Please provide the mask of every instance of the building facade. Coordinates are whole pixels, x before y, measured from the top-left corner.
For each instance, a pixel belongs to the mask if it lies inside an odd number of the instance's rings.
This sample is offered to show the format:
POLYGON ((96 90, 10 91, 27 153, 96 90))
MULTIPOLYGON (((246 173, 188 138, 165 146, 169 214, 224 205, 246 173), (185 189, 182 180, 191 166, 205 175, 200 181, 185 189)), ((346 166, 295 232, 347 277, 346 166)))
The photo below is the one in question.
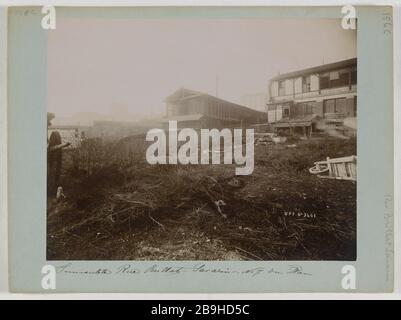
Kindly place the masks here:
POLYGON ((221 99, 211 95, 183 88, 181 88, 165 99, 166 104, 167 116, 164 120, 165 124, 173 120, 177 121, 178 128, 211 129, 215 128, 219 129, 226 128, 241 128, 257 123, 266 122, 267 117, 265 112, 258 111, 233 103, 221 99))
POLYGON ((305 135, 310 135, 315 131, 323 131, 335 135, 347 135, 356 133, 357 101, 357 58, 337 62, 283 74, 272 78, 269 84, 269 92, 270 98, 267 106, 268 122, 276 131, 285 130, 301 132, 305 135))

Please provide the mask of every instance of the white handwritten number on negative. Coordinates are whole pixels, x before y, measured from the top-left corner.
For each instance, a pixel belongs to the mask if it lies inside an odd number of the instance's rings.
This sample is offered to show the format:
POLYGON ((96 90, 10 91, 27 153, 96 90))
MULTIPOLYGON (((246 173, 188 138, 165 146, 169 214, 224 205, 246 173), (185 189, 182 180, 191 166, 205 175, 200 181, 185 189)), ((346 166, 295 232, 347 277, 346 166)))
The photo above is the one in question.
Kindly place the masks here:
POLYGON ((344 265, 341 270, 341 273, 345 276, 343 276, 341 281, 341 285, 344 290, 347 290, 356 289, 356 270, 354 266, 350 265, 344 265))
POLYGON ((42 268, 41 272, 44 276, 42 278, 41 283, 41 287, 45 290, 52 290, 56 289, 56 270, 54 266, 52 265, 44 265, 42 268))

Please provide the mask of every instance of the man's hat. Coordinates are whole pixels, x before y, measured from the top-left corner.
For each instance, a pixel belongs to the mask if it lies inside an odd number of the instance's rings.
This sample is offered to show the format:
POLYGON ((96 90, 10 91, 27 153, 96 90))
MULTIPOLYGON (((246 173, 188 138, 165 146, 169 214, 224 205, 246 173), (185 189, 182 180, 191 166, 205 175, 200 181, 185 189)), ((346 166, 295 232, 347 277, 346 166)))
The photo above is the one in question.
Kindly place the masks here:
POLYGON ((50 126, 51 121, 55 118, 55 114, 53 113, 47 112, 47 121, 50 126))

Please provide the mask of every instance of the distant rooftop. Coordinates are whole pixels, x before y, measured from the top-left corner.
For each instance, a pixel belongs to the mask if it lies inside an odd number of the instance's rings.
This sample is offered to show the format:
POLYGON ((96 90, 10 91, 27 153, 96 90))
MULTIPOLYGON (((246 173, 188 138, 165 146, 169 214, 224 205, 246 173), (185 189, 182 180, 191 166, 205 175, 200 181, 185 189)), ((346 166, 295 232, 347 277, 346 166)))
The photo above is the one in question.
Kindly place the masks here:
POLYGON ((180 88, 172 94, 165 99, 165 102, 176 102, 191 99, 203 97, 208 97, 212 99, 217 100, 221 102, 232 106, 233 107, 244 110, 245 111, 256 113, 264 113, 264 112, 249 108, 245 106, 241 105, 221 99, 215 96, 197 91, 184 88, 180 88))
POLYGON ((302 76, 306 74, 310 74, 328 71, 343 68, 355 66, 357 65, 357 58, 352 58, 350 59, 344 60, 332 63, 326 64, 304 69, 286 73, 271 78, 271 80, 280 80, 302 76))

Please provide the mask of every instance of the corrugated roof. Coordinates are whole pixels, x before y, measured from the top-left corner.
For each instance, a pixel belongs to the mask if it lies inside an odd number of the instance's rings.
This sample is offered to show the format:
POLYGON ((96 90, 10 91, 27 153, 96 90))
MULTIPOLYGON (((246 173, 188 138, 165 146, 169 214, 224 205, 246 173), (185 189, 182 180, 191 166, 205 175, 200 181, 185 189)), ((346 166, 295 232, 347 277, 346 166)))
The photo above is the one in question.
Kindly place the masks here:
POLYGON ((336 62, 317 66, 300 70, 295 71, 282 74, 279 75, 275 77, 271 78, 271 80, 282 80, 284 79, 296 77, 304 75, 333 70, 336 69, 348 67, 357 65, 357 58, 351 58, 353 59, 349 59, 336 62))

